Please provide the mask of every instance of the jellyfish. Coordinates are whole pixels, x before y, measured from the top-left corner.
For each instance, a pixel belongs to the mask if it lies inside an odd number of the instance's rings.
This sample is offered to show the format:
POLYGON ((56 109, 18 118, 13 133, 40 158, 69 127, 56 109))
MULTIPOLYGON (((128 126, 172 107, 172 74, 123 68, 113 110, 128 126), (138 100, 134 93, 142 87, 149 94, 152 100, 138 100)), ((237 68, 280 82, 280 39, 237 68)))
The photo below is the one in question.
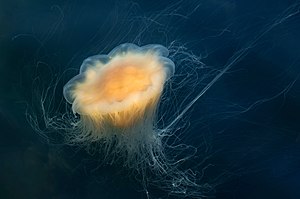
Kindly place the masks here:
POLYGON ((80 69, 80 73, 74 77, 64 86, 63 93, 66 101, 72 104, 72 113, 81 115, 79 120, 75 125, 75 131, 69 132, 70 142, 75 143, 84 143, 88 145, 91 143, 99 143, 107 156, 106 156, 111 162, 121 158, 126 166, 134 168, 140 168, 146 166, 150 166, 163 169, 164 167, 159 159, 162 157, 161 140, 162 136, 155 126, 157 109, 165 83, 174 74, 175 66, 173 62, 168 57, 168 49, 161 45, 153 44, 140 47, 134 44, 126 43, 116 47, 107 55, 97 55, 90 57, 83 61, 80 69))
POLYGON ((74 147, 85 150, 92 157, 96 157, 97 167, 111 165, 121 166, 142 185, 149 199, 148 186, 154 186, 169 194, 195 197, 200 199, 214 188, 210 184, 199 182, 197 174, 190 169, 179 168, 186 160, 194 156, 197 149, 191 146, 172 140, 176 132, 175 125, 194 102, 189 103, 181 112, 174 114, 175 119, 170 122, 165 120, 160 111, 166 111, 165 115, 169 115, 169 109, 175 110, 182 107, 172 106, 172 98, 167 91, 175 91, 170 88, 175 72, 175 66, 171 49, 159 44, 150 44, 141 46, 131 43, 125 43, 116 47, 107 54, 98 54, 85 59, 79 69, 79 73, 66 82, 62 90, 66 110, 62 112, 52 109, 57 84, 59 80, 53 80, 53 94, 50 90, 51 86, 36 97, 40 105, 41 117, 34 113, 27 118, 35 131, 49 143, 74 147))

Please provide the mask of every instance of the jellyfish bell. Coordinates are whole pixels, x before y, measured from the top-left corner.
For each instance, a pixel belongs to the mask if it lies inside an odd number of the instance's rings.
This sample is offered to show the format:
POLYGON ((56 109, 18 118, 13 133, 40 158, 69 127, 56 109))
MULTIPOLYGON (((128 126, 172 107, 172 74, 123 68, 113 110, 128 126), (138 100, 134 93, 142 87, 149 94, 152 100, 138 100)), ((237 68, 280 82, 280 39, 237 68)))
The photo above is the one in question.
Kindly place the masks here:
MULTIPOLYGON (((168 58, 168 49, 160 45, 155 44, 140 47, 134 44, 126 43, 115 48, 107 55, 98 55, 87 58, 83 63, 80 69, 80 73, 69 81, 64 87, 63 91, 65 99, 71 104, 73 112, 81 115, 79 120, 75 125, 77 130, 69 132, 70 142, 80 142, 87 145, 97 142, 105 148, 108 156, 114 157, 117 155, 122 157, 125 161, 126 166, 135 167, 142 164, 153 165, 158 164, 159 152, 162 153, 161 144, 161 138, 158 131, 155 126, 156 120, 157 107, 166 81, 174 74, 175 66, 173 62, 168 58)), ((165 167, 159 164, 159 168, 165 167)))

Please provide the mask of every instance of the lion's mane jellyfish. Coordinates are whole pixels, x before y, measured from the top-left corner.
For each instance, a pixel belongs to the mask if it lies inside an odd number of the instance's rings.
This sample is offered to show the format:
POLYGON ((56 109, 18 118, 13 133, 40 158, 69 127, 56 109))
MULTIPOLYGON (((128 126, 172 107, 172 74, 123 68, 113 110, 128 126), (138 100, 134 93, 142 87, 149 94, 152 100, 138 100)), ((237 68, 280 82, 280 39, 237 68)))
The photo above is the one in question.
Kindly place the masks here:
POLYGON ((148 45, 140 47, 134 44, 126 43, 115 48, 107 55, 98 55, 87 58, 83 63, 80 69, 80 73, 69 81, 64 87, 64 96, 67 101, 72 104, 72 108, 73 112, 79 114, 80 119, 76 122, 74 131, 69 133, 71 143, 83 143, 87 145, 98 142, 109 160, 122 159, 127 167, 142 168, 145 166, 155 167, 160 170, 164 168, 161 158, 163 157, 161 140, 163 136, 160 131, 156 128, 157 112, 157 107, 166 81, 174 74, 175 66, 173 62, 167 58, 168 54, 168 49, 160 45, 148 45))

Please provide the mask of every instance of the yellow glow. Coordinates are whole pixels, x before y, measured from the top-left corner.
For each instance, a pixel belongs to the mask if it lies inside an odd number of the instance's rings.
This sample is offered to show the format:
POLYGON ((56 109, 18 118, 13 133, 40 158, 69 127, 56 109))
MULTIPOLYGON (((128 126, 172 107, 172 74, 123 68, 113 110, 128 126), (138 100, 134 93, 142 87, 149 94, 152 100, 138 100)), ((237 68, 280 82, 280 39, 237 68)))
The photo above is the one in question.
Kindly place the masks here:
POLYGON ((123 127, 133 125, 145 116, 145 111, 152 110, 158 101, 161 94, 166 77, 166 71, 163 65, 155 54, 151 53, 127 53, 113 57, 110 62, 104 65, 103 64, 99 64, 86 70, 84 73, 84 81, 76 84, 73 94, 76 98, 75 102, 80 114, 91 117, 89 118, 101 122, 109 122, 113 125, 123 127))
POLYGON ((99 80, 98 84, 99 94, 99 98, 111 103, 115 101, 121 102, 128 96, 136 92, 142 92, 146 91, 149 86, 151 86, 151 82, 150 75, 144 75, 153 71, 148 71, 141 67, 132 66, 117 66, 106 71, 106 74, 102 75, 105 77, 103 79, 99 80))

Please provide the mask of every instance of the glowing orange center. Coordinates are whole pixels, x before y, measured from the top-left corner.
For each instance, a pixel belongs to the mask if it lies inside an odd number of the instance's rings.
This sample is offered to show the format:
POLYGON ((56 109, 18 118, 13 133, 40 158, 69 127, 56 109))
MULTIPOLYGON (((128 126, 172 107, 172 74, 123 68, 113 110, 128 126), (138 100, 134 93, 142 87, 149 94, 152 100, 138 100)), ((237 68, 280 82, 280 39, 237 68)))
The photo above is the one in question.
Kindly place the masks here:
POLYGON ((145 71, 142 67, 134 66, 121 66, 115 67, 110 69, 105 72, 99 80, 98 84, 99 94, 99 98, 108 102, 123 101, 127 97, 134 93, 142 91, 146 91, 149 86, 151 85, 151 81, 150 76, 152 75, 146 75, 145 71))

